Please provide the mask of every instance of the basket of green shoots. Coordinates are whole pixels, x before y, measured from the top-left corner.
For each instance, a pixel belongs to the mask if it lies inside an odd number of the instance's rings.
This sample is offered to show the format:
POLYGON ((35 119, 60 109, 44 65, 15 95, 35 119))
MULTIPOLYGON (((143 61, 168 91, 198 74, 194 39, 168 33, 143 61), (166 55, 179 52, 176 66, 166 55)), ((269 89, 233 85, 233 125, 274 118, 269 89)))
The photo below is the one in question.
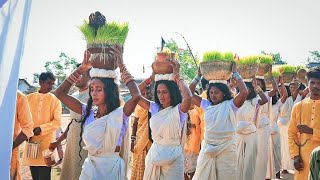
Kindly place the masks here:
POLYGON ((272 69, 273 60, 272 56, 268 55, 259 55, 255 57, 259 59, 259 62, 257 76, 263 76, 270 71, 271 67, 272 69))
POLYGON ((200 67, 202 74, 206 80, 229 80, 232 74, 231 70, 232 62, 234 61, 234 57, 232 52, 230 52, 208 51, 210 52, 205 52, 203 55, 202 62, 200 63, 200 67))
MULTIPOLYGON (((265 80, 267 89, 271 89, 272 87, 271 76, 268 74, 265 75, 265 80)), ((272 76, 277 80, 279 78, 280 74, 281 73, 277 70, 273 70, 272 72, 272 76)))
POLYGON ((293 82, 294 77, 296 76, 296 67, 294 66, 288 65, 284 65, 280 67, 280 71, 284 82, 286 83, 290 83, 293 82))
POLYGON ((108 22, 107 24, 105 17, 101 13, 97 11, 98 12, 92 13, 89 17, 89 21, 85 20, 83 24, 79 28, 82 33, 85 40, 87 44, 87 50, 93 53, 90 60, 93 67, 97 68, 108 69, 112 69, 112 70, 116 69, 115 54, 123 54, 123 47, 128 34, 129 28, 128 23, 108 22))
POLYGON ((240 74, 241 75, 243 79, 250 79, 256 75, 258 71, 259 58, 256 57, 258 56, 248 56, 240 58, 237 62, 237 69, 240 74))
POLYGON ((300 65, 298 66, 297 67, 297 76, 300 83, 307 83, 307 79, 306 74, 307 76, 307 71, 308 69, 304 66, 300 65))

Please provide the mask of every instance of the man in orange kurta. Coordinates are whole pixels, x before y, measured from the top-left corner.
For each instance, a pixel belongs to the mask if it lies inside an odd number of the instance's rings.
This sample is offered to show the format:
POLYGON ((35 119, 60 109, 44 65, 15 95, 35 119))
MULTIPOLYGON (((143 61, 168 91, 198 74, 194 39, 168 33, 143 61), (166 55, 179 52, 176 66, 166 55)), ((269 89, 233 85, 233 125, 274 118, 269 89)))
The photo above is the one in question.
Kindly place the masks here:
POLYGON ((309 165, 310 155, 313 150, 320 145, 320 68, 310 69, 307 74, 309 87, 310 91, 310 97, 307 98, 295 105, 292 112, 291 117, 290 123, 288 131, 288 135, 290 154, 291 158, 294 159, 295 172, 294 177, 295 180, 307 180, 309 172, 309 165), (303 145, 299 150, 299 145, 303 145))
MULTIPOLYGON (((51 180, 51 167, 47 167, 45 163, 43 158, 42 151, 48 149, 50 142, 55 141, 55 132, 61 125, 61 117, 62 109, 61 102, 50 92, 55 81, 55 78, 53 74, 49 72, 41 73, 39 77, 40 91, 27 95, 27 98, 29 102, 31 112, 34 125, 34 130, 33 128, 34 135, 30 140, 34 142, 40 143, 40 149, 37 158, 28 158, 26 153, 23 156, 23 165, 30 166, 30 168, 33 180, 51 180)), ((25 151, 26 152, 28 148, 26 144, 25 151)))
POLYGON ((17 93, 16 108, 16 116, 15 118, 13 142, 11 164, 10 171, 10 175, 11 179, 16 180, 21 180, 19 171, 20 170, 19 149, 19 145, 32 136, 33 136, 33 123, 31 114, 27 98, 26 97, 22 92, 18 91, 17 93))

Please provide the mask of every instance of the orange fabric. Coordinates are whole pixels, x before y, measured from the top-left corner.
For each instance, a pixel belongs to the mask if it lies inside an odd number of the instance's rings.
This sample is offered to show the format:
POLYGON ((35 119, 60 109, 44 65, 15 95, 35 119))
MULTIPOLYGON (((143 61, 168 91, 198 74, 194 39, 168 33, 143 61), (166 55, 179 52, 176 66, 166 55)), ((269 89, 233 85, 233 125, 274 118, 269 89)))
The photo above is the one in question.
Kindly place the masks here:
POLYGON ((201 122, 200 115, 198 110, 194 108, 195 109, 189 110, 190 119, 190 123, 195 126, 193 127, 191 127, 190 130, 191 134, 188 136, 187 137, 185 145, 185 150, 195 152, 197 155, 200 151, 201 137, 201 122))
MULTIPOLYGON (((200 144, 204 138, 204 128, 205 124, 204 117, 204 109, 200 108, 201 107, 196 107, 197 111, 198 111, 201 123, 200 124, 201 129, 200 138, 200 144)), ((207 90, 203 91, 200 97, 204 99, 207 99, 207 90)))
POLYGON ((304 167, 302 172, 295 171, 294 175, 294 179, 297 180, 308 179, 309 169, 309 165, 310 155, 313 150, 320 145, 320 100, 315 101, 308 98, 295 105, 292 112, 291 117, 290 123, 288 131, 288 137, 290 153, 291 159, 300 154, 299 153, 299 149, 295 142, 300 143, 299 139, 301 138, 301 143, 307 142, 301 149, 301 156, 303 161, 304 167), (299 134, 297 126, 300 124, 300 117, 302 125, 307 125, 308 127, 313 128, 313 134, 299 134))
POLYGON ((136 107, 134 116, 139 119, 138 122, 136 135, 136 139, 134 148, 133 159, 133 163, 131 175, 131 180, 142 180, 144 175, 145 165, 145 158, 152 144, 150 140, 149 139, 148 116, 148 111, 142 108, 141 106, 137 105, 136 107))
MULTIPOLYGON (((45 94, 36 92, 31 94, 27 95, 27 98, 29 102, 31 112, 34 125, 34 128, 39 127, 41 128, 41 134, 38 136, 33 136, 32 141, 40 143, 40 149, 39 153, 38 158, 35 159, 27 158, 27 153, 24 153, 23 158, 23 165, 28 166, 46 166, 42 155, 42 151, 48 149, 50 142, 53 142, 55 139, 55 132, 61 125, 61 120, 62 108, 60 100, 51 93, 47 93, 45 94)), ((25 148, 27 151, 27 142, 25 148)))
MULTIPOLYGON (((31 114, 27 98, 26 97, 22 92, 18 91, 17 93, 16 108, 16 112, 14 128, 14 135, 13 139, 15 140, 18 135, 19 135, 21 131, 28 137, 26 138, 33 136, 33 123, 31 114)), ((20 168, 19 164, 20 164, 19 154, 18 156, 19 151, 19 147, 16 147, 12 152, 11 164, 10 171, 10 175, 12 179, 19 180, 20 178, 20 174, 19 172, 20 168)))
POLYGON ((201 97, 205 99, 207 99, 207 90, 205 90, 205 92, 204 90, 200 96, 201 97))

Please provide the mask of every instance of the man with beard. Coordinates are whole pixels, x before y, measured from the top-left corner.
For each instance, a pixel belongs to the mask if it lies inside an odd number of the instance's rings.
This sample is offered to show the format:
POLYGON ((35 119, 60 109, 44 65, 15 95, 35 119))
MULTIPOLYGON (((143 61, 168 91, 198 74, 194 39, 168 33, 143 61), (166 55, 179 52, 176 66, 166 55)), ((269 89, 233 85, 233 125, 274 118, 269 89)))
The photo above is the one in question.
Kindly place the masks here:
MULTIPOLYGON (((54 150, 63 140, 67 139, 67 143, 64 157, 62 170, 60 180, 79 179, 80 174, 82 166, 85 158, 87 157, 87 151, 83 150, 84 143, 80 141, 81 123, 79 123, 81 120, 81 115, 74 112, 70 110, 70 122, 65 132, 61 135, 57 141, 51 143, 49 149, 54 150)), ((86 104, 89 98, 89 83, 88 83, 90 79, 89 70, 81 74, 83 75, 81 77, 75 84, 78 89, 79 90, 72 95, 83 103, 86 104)), ((78 67, 82 64, 78 64, 77 67, 78 67)))
POLYGON ((310 97, 306 98, 302 101, 295 105, 292 112, 291 119, 288 131, 289 144, 290 154, 292 159, 294 159, 294 165, 295 169, 294 178, 296 180, 301 180, 308 179, 309 171, 309 165, 310 155, 313 150, 320 145, 320 81, 320 67, 311 69, 307 74, 309 90, 310 90, 310 97))

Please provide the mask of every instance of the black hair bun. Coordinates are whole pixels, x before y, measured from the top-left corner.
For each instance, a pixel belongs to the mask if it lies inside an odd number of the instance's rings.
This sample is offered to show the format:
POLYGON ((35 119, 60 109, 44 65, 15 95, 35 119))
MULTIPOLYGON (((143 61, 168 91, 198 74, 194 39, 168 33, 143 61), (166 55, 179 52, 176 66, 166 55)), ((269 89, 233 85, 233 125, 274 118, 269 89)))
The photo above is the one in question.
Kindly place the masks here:
POLYGON ((106 24, 106 20, 105 16, 98 11, 94 12, 96 13, 91 13, 89 17, 89 24, 94 30, 96 36, 96 34, 98 29, 106 24))

